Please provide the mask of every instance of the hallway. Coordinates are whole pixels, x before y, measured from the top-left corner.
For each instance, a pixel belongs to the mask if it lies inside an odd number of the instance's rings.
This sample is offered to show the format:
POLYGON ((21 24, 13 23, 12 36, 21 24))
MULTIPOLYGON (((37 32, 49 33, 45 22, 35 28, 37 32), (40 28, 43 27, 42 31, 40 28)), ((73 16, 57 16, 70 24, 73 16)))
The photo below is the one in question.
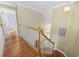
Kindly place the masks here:
POLYGON ((78 48, 79 43, 78 38, 79 40, 79 35, 78 37, 79 31, 79 27, 78 29, 79 23, 79 6, 79 2, 64 2, 66 1, 58 2, 50 2, 51 1, 47 2, 16 2, 4 2, 1 4, 0 5, 2 5, 1 9, 0 28, 1 33, 0 40, 0 56, 9 57, 38 57, 36 56, 45 57, 61 57, 68 56, 68 57, 72 56, 74 57, 79 56, 79 46, 78 48), (8 4, 3 4, 3 3, 7 3, 8 4), (12 5, 7 5, 10 4, 12 5))

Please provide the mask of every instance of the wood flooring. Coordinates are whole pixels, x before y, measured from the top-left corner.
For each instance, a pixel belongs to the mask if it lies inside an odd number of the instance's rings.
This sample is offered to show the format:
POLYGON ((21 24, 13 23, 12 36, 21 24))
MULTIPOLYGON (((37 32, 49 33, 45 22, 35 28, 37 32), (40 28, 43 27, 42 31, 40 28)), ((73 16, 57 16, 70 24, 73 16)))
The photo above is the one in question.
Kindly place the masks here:
MULTIPOLYGON (((39 57, 39 55, 34 48, 31 47, 28 43, 29 42, 24 41, 24 40, 21 36, 17 36, 15 33, 11 33, 5 40, 5 43, 3 56, 6 57, 39 57)), ((54 49, 53 54, 50 54, 42 53, 42 57, 64 57, 64 55, 60 52, 56 50, 55 51, 54 49)))

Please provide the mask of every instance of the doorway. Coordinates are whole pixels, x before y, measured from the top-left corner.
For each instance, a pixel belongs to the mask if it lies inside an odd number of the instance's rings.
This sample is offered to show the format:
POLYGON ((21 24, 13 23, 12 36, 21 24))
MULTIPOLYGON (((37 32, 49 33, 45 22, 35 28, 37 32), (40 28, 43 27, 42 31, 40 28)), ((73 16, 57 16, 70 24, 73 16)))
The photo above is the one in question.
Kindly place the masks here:
POLYGON ((17 24, 16 15, 16 11, 11 9, 4 8, 0 7, 1 11, 0 10, 1 14, 1 18, 3 27, 3 33, 5 38, 11 33, 9 32, 16 31, 16 36, 18 34, 17 29, 17 24))
POLYGON ((1 7, 0 8, 0 58, 1 56, 2 58, 4 49, 5 39, 9 36, 10 32, 15 31, 16 31, 16 35, 18 35, 17 26, 16 13, 16 11, 14 10, 1 7))

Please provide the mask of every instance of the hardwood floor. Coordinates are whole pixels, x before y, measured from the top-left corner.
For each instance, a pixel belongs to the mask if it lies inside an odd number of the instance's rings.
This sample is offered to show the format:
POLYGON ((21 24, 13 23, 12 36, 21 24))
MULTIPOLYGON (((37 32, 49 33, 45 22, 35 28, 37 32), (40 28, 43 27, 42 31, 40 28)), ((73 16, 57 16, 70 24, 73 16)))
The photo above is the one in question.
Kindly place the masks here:
POLYGON ((23 56, 27 57, 38 56, 38 55, 33 48, 29 45, 27 44, 29 43, 25 42, 23 38, 19 36, 19 37, 14 36, 16 35, 10 35, 10 36, 6 38, 5 43, 4 52, 3 56, 6 57, 25 57, 23 56))
MULTIPOLYGON (((3 56, 6 57, 35 57, 39 56, 37 52, 35 51, 38 51, 34 49, 27 43, 29 42, 24 41, 24 39, 22 37, 18 36, 16 36, 16 34, 14 32, 10 34, 5 40, 5 44, 3 56)), ((56 50, 55 51, 54 49, 53 54, 50 54, 42 53, 43 58, 44 56, 47 57, 64 57, 64 55, 60 52, 56 50)))

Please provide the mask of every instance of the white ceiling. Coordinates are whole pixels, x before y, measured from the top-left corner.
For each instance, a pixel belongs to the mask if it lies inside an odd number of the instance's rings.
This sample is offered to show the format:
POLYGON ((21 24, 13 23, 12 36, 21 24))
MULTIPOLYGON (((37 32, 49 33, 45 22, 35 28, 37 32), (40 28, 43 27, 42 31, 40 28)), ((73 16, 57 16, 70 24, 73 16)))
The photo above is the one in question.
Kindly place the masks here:
POLYGON ((63 3, 66 3, 68 1, 6 1, 9 3, 14 3, 12 4, 18 3, 22 4, 26 6, 31 7, 44 12, 45 10, 49 10, 51 8, 56 7, 54 6, 59 5, 63 3))
POLYGON ((33 8, 42 12, 42 13, 46 19, 49 24, 51 21, 51 16, 50 18, 51 12, 53 9, 52 8, 63 3, 67 3, 69 1, 14 1, 12 2, 8 1, 8 3, 14 3, 12 4, 19 3, 29 7, 33 8))
POLYGON ((42 11, 42 10, 46 11, 44 10, 49 9, 52 7, 56 7, 54 6, 64 3, 64 1, 57 1, 59 2, 55 1, 29 1, 25 2, 21 1, 23 2, 18 2, 24 4, 25 5, 33 8, 38 9, 42 11))

